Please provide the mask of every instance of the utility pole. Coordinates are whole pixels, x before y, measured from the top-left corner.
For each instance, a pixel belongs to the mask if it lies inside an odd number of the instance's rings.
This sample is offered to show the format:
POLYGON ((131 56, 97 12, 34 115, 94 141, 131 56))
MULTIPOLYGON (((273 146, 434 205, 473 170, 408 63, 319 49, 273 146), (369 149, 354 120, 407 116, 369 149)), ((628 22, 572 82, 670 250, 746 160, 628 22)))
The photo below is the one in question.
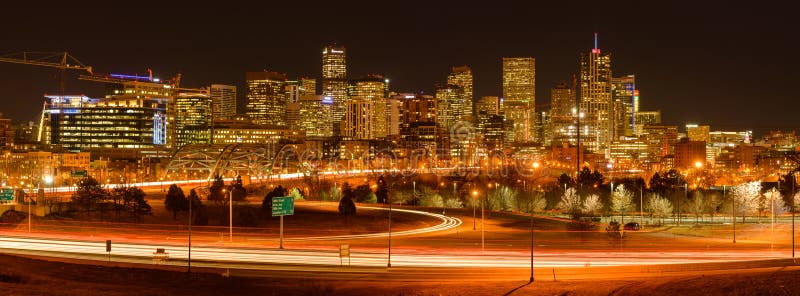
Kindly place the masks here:
MULTIPOLYGON (((193 197, 190 193, 189 200, 189 224, 188 231, 189 229, 188 238, 188 273, 191 274, 191 244, 192 222, 193 218, 192 211, 192 201, 193 197)), ((191 190, 194 191, 194 189, 191 190)))

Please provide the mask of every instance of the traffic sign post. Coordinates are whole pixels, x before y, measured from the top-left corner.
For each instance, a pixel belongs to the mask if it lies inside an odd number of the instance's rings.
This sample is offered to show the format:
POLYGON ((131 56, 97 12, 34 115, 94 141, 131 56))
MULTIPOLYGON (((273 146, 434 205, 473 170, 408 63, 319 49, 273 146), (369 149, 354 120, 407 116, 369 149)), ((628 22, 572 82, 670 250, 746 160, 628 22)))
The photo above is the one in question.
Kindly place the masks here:
POLYGON ((13 202, 14 198, 14 189, 12 188, 3 188, 0 192, 0 203, 8 203, 13 202))
POLYGON ((73 170, 75 171, 71 171, 71 177, 81 177, 83 178, 88 177, 88 173, 87 170, 73 170))
POLYGON ((287 196, 283 197, 272 197, 272 217, 279 216, 280 218, 280 249, 283 249, 283 216, 288 215, 294 215, 294 198, 291 196, 287 196))

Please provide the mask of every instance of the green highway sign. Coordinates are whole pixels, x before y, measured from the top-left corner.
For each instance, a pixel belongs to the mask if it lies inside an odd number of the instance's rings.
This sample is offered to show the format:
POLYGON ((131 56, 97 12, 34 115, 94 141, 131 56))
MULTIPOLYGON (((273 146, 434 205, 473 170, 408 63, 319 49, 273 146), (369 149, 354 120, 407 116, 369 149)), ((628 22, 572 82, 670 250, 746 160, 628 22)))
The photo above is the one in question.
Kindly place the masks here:
POLYGON ((8 188, 3 188, 1 192, 0 190, 0 201, 6 202, 10 202, 13 201, 14 195, 14 189, 8 188))
POLYGON ((87 170, 74 170, 76 171, 72 171, 71 174, 72 177, 88 177, 88 173, 87 170))
POLYGON ((291 196, 284 197, 272 197, 272 215, 273 217, 277 216, 294 215, 294 198, 291 196))

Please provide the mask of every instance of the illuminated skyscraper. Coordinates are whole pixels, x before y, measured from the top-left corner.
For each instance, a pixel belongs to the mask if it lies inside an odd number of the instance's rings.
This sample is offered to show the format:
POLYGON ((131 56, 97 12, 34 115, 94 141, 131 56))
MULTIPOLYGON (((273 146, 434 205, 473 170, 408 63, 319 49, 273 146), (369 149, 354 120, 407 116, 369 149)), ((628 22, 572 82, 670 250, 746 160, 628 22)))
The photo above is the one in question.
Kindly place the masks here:
POLYGON ((337 130, 346 111, 346 103, 348 99, 347 90, 348 85, 347 81, 346 62, 346 57, 345 48, 341 46, 330 45, 323 48, 322 57, 322 96, 331 98, 333 102, 333 125, 335 130, 337 130))
POLYGON ((691 141, 701 141, 706 143, 710 142, 710 126, 708 125, 686 124, 686 128, 687 136, 691 141))
POLYGON ((485 133, 485 126, 491 116, 498 115, 500 114, 500 101, 499 97, 495 96, 482 96, 476 103, 476 117, 476 126, 479 132, 485 133))
POLYGON ((403 103, 404 109, 403 120, 404 124, 408 124, 416 122, 426 122, 435 123, 437 114, 436 103, 436 98, 430 95, 416 94, 406 94, 402 95, 405 100, 404 105, 403 103))
POLYGON ((301 79, 300 77, 301 87, 301 95, 316 95, 316 79, 313 78, 303 77, 301 79))
POLYGON ((614 125, 614 120, 612 96, 612 85, 611 58, 610 54, 602 54, 597 45, 597 35, 595 35, 595 47, 588 54, 581 54, 580 69, 580 112, 584 113, 580 128, 581 140, 587 149, 598 152, 608 148, 613 137, 614 125))
POLYGON ((212 104, 212 100, 207 94, 201 93, 180 93, 175 96, 174 102, 176 117, 176 147, 180 147, 187 144, 211 144, 212 104))
POLYGON ((376 104, 368 100, 358 99, 353 99, 348 101, 346 108, 345 117, 341 123, 341 135, 354 140, 370 140, 375 138, 374 134, 373 117, 375 116, 375 112, 374 108, 376 104))
POLYGON ((636 121, 636 127, 634 133, 635 137, 644 134, 644 126, 650 124, 661 124, 661 111, 639 111, 635 113, 636 121))
POLYGON ((468 66, 461 66, 459 67, 453 67, 450 74, 448 76, 447 83, 453 85, 459 86, 462 91, 462 112, 464 120, 473 121, 473 103, 474 99, 473 94, 473 78, 471 70, 468 66))
POLYGON ((286 119, 286 108, 287 102, 286 97, 285 86, 286 78, 285 74, 264 71, 264 72, 246 72, 247 94, 247 114, 251 121, 256 124, 267 125, 285 125, 286 119))
POLYGON ((620 136, 633 136, 637 124, 636 121, 635 114, 638 110, 638 92, 635 86, 635 75, 627 75, 627 76, 612 78, 612 100, 615 102, 620 102, 622 105, 621 114, 618 114, 614 117, 621 119, 620 121, 615 123, 616 139, 620 136))
POLYGON ((504 112, 507 120, 511 120, 513 123, 514 140, 519 142, 534 141, 535 123, 535 59, 531 57, 524 57, 522 58, 503 58, 503 96, 504 112))
POLYGON ((437 124, 442 133, 448 133, 452 127, 456 122, 460 121, 463 116, 463 91, 459 86, 450 84, 436 85, 436 97, 437 103, 436 110, 437 114, 436 118, 437 124))
MULTIPOLYGON (((351 80, 348 93, 349 101, 362 101, 370 104, 371 111, 369 120, 371 121, 369 125, 371 130, 370 136, 374 138, 385 138, 387 135, 387 108, 386 108, 388 93, 388 79, 378 75, 370 75, 360 79, 351 80)), ((355 118, 347 114, 347 120, 355 118)))
POLYGON ((551 112, 550 116, 551 124, 551 130, 553 137, 552 144, 560 144, 566 142, 572 144, 576 144, 576 124, 575 117, 577 113, 574 90, 563 82, 551 89, 551 112))
POLYGON ((236 86, 217 84, 212 84, 210 87, 210 96, 212 100, 213 116, 213 120, 231 119, 236 115, 237 109, 236 110, 237 104, 236 97, 237 93, 236 86))
POLYGON ((299 129, 304 132, 306 137, 330 137, 333 135, 332 124, 332 118, 333 102, 328 98, 322 96, 310 95, 301 96, 299 116, 300 118, 299 129))

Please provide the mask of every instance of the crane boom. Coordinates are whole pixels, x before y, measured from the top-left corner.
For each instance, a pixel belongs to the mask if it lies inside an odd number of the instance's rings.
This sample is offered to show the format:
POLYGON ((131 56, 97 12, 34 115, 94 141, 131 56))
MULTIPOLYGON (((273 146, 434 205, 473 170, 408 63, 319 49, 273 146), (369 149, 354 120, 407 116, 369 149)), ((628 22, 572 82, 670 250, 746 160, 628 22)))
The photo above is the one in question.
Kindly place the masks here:
POLYGON ((85 65, 67 52, 18 52, 16 53, 6 54, 0 55, 0 62, 21 64, 56 68, 64 70, 66 69, 75 70, 84 70, 92 74, 92 67, 85 65))

